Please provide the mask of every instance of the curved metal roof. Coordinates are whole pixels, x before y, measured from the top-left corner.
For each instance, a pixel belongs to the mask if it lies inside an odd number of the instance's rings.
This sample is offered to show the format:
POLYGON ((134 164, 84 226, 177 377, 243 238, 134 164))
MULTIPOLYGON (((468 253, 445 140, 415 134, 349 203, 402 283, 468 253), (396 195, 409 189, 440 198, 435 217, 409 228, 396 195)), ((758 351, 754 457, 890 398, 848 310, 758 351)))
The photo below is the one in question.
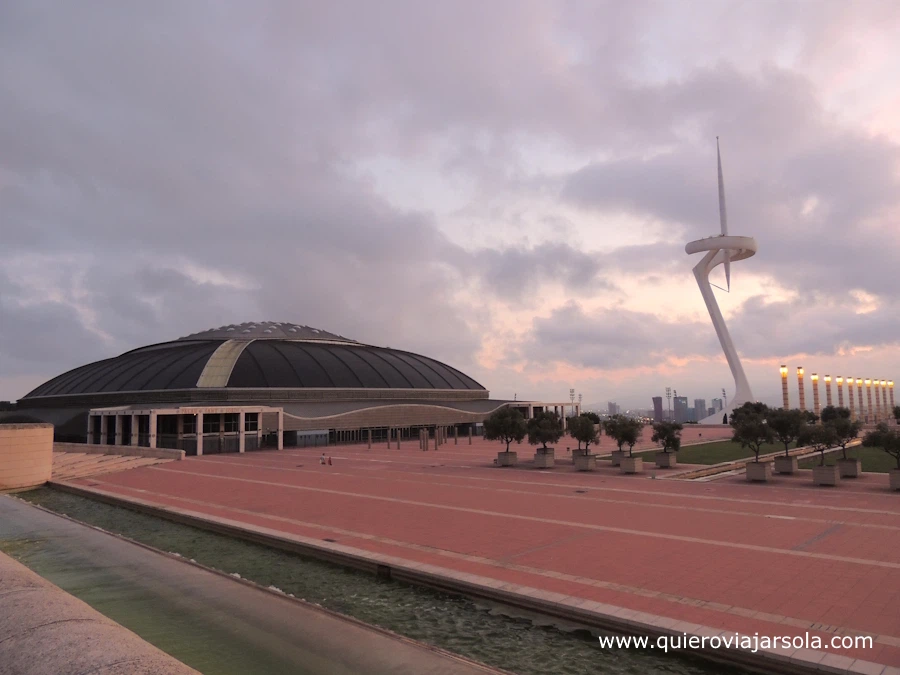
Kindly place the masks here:
POLYGON ((277 388, 485 390, 480 384, 460 371, 428 357, 393 349, 370 346, 315 329, 293 325, 262 322, 250 330, 273 330, 262 337, 247 332, 231 337, 236 332, 225 330, 229 337, 220 336, 222 329, 215 329, 169 342, 140 348, 113 358, 86 365, 63 374, 39 386, 23 398, 143 391, 176 390, 215 387, 258 389, 277 388), (229 349, 233 340, 241 340, 241 349, 229 349), (302 336, 289 338, 284 333, 302 336), (290 332, 295 327, 304 331, 290 332))

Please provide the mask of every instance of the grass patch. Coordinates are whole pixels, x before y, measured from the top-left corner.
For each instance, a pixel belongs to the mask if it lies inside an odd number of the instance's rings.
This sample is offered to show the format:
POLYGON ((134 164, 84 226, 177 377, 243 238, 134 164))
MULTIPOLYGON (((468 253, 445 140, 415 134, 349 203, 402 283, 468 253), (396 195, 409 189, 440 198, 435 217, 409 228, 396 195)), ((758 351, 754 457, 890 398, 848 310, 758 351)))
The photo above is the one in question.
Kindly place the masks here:
MULTIPOLYGON (((853 448, 849 448, 847 452, 849 458, 853 459, 857 458, 861 459, 862 471, 867 472, 887 473, 890 469, 897 469, 897 462, 891 455, 879 448, 870 448, 859 446, 853 448)), ((820 464, 820 459, 817 455, 815 458, 805 459, 800 462, 799 467, 803 469, 810 469, 820 464)), ((832 467, 838 459, 842 458, 842 452, 837 452, 826 455, 825 464, 832 467)))
MULTIPOLYGON (((729 461, 749 458, 753 458, 753 452, 748 448, 742 448, 739 443, 734 443, 729 440, 724 440, 696 445, 683 446, 677 454, 678 462, 686 464, 711 465, 729 461)), ((782 444, 763 446, 760 455, 776 452, 783 452, 784 448, 782 444)), ((653 461, 656 450, 635 452, 634 455, 643 457, 645 461, 653 461)), ((790 447, 796 447, 793 443, 790 447)))

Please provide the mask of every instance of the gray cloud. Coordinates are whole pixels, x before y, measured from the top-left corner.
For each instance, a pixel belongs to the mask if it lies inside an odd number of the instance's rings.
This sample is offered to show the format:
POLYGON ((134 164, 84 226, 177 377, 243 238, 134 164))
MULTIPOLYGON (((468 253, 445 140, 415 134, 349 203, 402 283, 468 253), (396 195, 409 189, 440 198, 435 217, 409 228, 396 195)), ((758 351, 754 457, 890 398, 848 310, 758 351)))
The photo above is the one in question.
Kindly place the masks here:
MULTIPOLYGON (((101 1, 68 4, 17 0, 0 4, 0 258, 9 276, 0 287, 0 397, 22 394, 3 389, 4 376, 45 375, 130 348, 233 321, 271 319, 307 323, 373 343, 426 352, 464 369, 472 367, 487 328, 458 292, 462 289, 522 306, 546 284, 562 284, 568 297, 620 296, 615 279, 625 274, 651 280, 688 272, 680 239, 715 232, 717 212, 711 138, 722 134, 732 229, 757 235, 761 252, 743 269, 776 276, 792 289, 816 289, 847 312, 850 286, 881 296, 884 308, 895 308, 896 292, 886 277, 900 246, 889 216, 899 213, 896 145, 835 121, 809 76, 773 64, 776 47, 790 40, 804 68, 829 68, 836 55, 821 46, 840 26, 891 34, 898 13, 876 3, 855 11, 839 1, 787 8, 737 4, 722 30, 710 30, 709 17, 680 18, 678 3, 632 2, 549 3, 541 0, 435 3, 405 1, 191 5, 167 1, 137 7, 101 1), (520 140, 546 140, 572 156, 601 158, 564 180, 560 201, 611 216, 622 212, 657 221, 665 234, 658 243, 599 252, 572 242, 563 229, 540 240, 518 235, 515 223, 495 223, 504 246, 482 250, 454 242, 433 213, 407 212, 392 205, 354 172, 357 162, 382 156, 416 159, 443 142, 446 175, 472 178, 475 197, 465 209, 489 221, 494 193, 549 194, 560 186, 557 174, 523 177, 520 140), (813 193, 820 203, 808 218, 797 215, 813 193), (842 274, 832 261, 867 261, 842 274)), ((532 336, 508 350, 537 360, 546 350, 577 364, 604 367, 717 351, 708 326, 675 326, 625 307, 588 318, 571 305, 534 324, 532 336)), ((890 344, 896 329, 883 312, 825 326, 810 307, 772 305, 753 300, 734 318, 752 354, 765 354, 765 335, 752 335, 765 320, 781 327, 769 351, 795 349, 788 322, 798 313, 817 326, 816 350, 865 339, 890 344)))

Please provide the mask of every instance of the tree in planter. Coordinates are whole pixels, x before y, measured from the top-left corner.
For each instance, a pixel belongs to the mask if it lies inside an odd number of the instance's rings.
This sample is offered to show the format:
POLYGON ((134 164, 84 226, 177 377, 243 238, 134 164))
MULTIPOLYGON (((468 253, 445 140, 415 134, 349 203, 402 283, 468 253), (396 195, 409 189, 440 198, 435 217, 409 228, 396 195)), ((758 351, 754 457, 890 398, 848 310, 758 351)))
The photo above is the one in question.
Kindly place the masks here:
POLYGON ((603 424, 604 433, 615 441, 618 451, 622 452, 625 445, 629 446, 628 457, 632 456, 633 448, 640 438, 644 423, 640 420, 617 414, 607 419, 603 424))
MULTIPOLYGON (((561 439, 564 433, 562 427, 561 419, 555 413, 547 411, 543 411, 527 421, 527 433, 529 443, 533 445, 542 444, 542 448, 538 450, 547 450, 547 443, 556 443, 561 439)), ((578 420, 587 418, 576 417, 571 419, 570 424, 580 424, 578 420)))
POLYGON ((733 429, 732 442, 740 443, 742 448, 750 448, 755 457, 754 461, 759 463, 759 455, 763 445, 774 443, 775 434, 767 422, 766 416, 769 409, 765 404, 748 402, 739 408, 733 411, 730 424, 733 429))
POLYGON ((653 424, 653 434, 651 440, 656 443, 659 443, 663 451, 667 453, 670 451, 676 452, 680 449, 681 441, 680 434, 684 427, 681 423, 666 421, 653 424))
POLYGON ((596 425, 601 423, 600 417, 597 413, 591 412, 583 412, 580 416, 591 418, 592 423, 596 425))
POLYGON ((498 440, 506 444, 506 453, 510 452, 510 444, 514 441, 520 444, 527 434, 526 422, 520 410, 504 406, 490 415, 484 422, 484 439, 489 440, 498 440))
MULTIPOLYGON (((887 424, 882 422, 877 425, 875 429, 866 433, 861 444, 866 447, 879 447, 897 460, 897 469, 900 470, 900 433, 892 429, 888 428, 887 424)), ((900 405, 895 410, 900 409, 900 405)))
POLYGON ((829 406, 822 410, 821 419, 824 426, 829 426, 833 429, 835 438, 835 444, 841 447, 843 459, 848 459, 847 454, 847 445, 858 436, 862 426, 861 421, 852 421, 850 412, 848 408, 829 406))
POLYGON ((591 443, 599 445, 600 441, 599 434, 592 419, 585 415, 583 415, 572 419, 569 429, 570 435, 578 441, 580 450, 583 442, 586 454, 591 443))
POLYGON ((790 444, 797 440, 806 424, 806 415, 798 409, 792 409, 788 410, 780 409, 770 409, 767 414, 766 418, 769 427, 772 431, 776 440, 784 445, 785 453, 785 457, 789 456, 790 444))
POLYGON ((819 452, 821 457, 820 466, 825 466, 825 450, 838 445, 838 436, 832 423, 818 425, 810 425, 805 427, 799 439, 799 443, 813 448, 813 450, 819 452))

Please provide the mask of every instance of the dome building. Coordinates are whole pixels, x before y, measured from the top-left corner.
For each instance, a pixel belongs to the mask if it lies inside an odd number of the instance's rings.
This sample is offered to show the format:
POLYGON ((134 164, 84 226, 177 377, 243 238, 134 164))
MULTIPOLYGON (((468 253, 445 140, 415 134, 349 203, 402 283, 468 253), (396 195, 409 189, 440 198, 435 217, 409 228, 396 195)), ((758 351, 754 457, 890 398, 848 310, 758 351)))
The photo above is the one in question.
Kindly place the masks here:
MULTIPOLYGON (((493 411, 512 402, 489 399, 489 392, 471 377, 435 359, 395 349, 367 345, 318 329, 287 323, 262 322, 230 325, 189 335, 173 341, 146 346, 69 371, 42 384, 18 401, 18 412, 56 424, 57 440, 184 449, 190 455, 250 450, 262 447, 304 446, 353 441, 417 438, 420 428, 446 427, 450 434, 467 433, 493 411)), ((547 405, 516 402, 527 416, 547 405)))

